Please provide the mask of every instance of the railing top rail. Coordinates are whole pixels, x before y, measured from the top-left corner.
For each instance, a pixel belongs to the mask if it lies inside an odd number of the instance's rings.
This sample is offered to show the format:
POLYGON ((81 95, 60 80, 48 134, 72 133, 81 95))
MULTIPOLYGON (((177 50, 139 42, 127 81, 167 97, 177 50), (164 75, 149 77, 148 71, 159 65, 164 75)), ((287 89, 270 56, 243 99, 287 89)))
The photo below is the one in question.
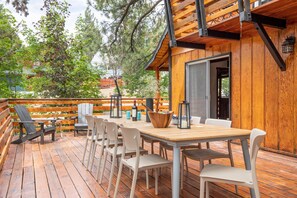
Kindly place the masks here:
MULTIPOLYGON (((43 100, 47 101, 48 100, 53 100, 53 101, 55 100, 59 101, 59 100, 63 101, 64 100, 110 100, 110 97, 106 98, 40 98, 24 99, 19 99, 15 98, 11 99, 4 99, 2 100, 15 101, 32 101, 36 100, 38 101, 43 100)), ((147 98, 133 98, 126 97, 122 98, 122 100, 144 100, 147 98)), ((159 98, 162 100, 166 99, 168 98, 159 98)), ((156 99, 158 98, 153 98, 156 99)), ((0 101, 1 103, 1 98, 0 101)))

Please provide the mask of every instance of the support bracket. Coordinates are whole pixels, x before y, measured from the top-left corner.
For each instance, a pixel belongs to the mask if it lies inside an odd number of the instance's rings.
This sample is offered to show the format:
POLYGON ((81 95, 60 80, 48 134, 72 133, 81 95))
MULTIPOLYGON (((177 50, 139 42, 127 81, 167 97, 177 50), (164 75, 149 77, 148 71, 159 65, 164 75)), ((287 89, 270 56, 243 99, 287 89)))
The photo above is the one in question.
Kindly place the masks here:
POLYGON ((263 25, 269 26, 275 28, 281 29, 285 29, 286 27, 286 20, 284 19, 280 19, 272 17, 265 16, 257 14, 251 13, 250 6, 250 0, 238 0, 238 5, 240 14, 240 22, 252 22, 261 38, 274 59, 282 71, 286 71, 286 64, 275 46, 269 36, 263 25))
POLYGON ((267 48, 278 65, 280 67, 281 71, 286 71, 286 64, 279 53, 275 46, 271 40, 264 27, 262 24, 262 23, 255 22, 254 25, 260 36, 264 42, 267 48))
POLYGON ((202 37, 211 37, 224 39, 239 40, 240 40, 240 34, 238 33, 234 33, 221 31, 208 29, 207 26, 205 11, 204 0, 195 0, 195 4, 196 8, 197 17, 199 32, 199 36, 202 37))
POLYGON ((170 40, 169 46, 172 47, 176 46, 177 44, 176 45, 176 40, 175 36, 173 20, 172 15, 170 0, 164 0, 166 15, 166 19, 168 28, 168 32, 170 40))

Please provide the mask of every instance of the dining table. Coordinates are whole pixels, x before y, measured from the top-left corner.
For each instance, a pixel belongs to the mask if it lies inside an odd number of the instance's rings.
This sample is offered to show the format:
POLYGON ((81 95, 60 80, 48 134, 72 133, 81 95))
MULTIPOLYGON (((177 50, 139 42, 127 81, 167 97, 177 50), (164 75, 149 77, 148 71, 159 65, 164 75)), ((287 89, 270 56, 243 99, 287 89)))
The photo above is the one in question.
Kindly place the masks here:
MULTIPOLYGON (((114 122, 123 127, 136 128, 140 131, 142 137, 149 138, 164 142, 173 147, 173 158, 172 191, 172 198, 176 198, 180 197, 180 151, 182 146, 187 146, 195 143, 212 142, 219 141, 236 140, 240 140, 242 148, 243 156, 246 170, 251 170, 251 166, 250 157, 248 146, 248 140, 250 137, 251 130, 242 129, 236 128, 226 128, 218 126, 200 124, 196 125, 191 125, 191 129, 180 129, 175 125, 170 125, 166 128, 154 128, 152 124, 147 122, 141 121, 134 121, 128 120, 124 118, 119 119, 106 117, 107 121, 114 122)), ((251 197, 255 197, 255 193, 253 189, 250 189, 251 197)))

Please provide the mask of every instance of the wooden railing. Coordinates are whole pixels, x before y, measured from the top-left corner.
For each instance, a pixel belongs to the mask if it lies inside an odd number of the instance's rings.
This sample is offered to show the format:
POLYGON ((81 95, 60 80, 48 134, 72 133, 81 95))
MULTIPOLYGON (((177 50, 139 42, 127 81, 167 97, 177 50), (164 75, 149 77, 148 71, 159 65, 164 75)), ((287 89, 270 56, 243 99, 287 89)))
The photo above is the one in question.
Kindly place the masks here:
POLYGON ((11 117, 10 112, 8 105, 8 101, 5 99, 0 99, 0 171, 2 170, 3 164, 8 151, 13 134, 13 125, 11 121, 11 117))
MULTIPOLYGON (((70 98, 72 99, 9 99, 8 102, 12 113, 12 117, 15 121, 19 119, 18 118, 13 107, 18 104, 25 105, 31 113, 31 117, 40 119, 45 118, 55 118, 60 119, 61 127, 58 127, 58 130, 65 131, 73 130, 74 126, 75 120, 70 118, 77 116, 78 104, 83 103, 91 103, 94 105, 93 110, 95 115, 108 114, 110 109, 110 98, 100 99, 76 99, 70 98)), ((139 110, 140 110, 144 113, 146 108, 140 104, 145 103, 145 98, 123 98, 122 103, 122 107, 123 111, 131 110, 134 100, 136 100, 137 105, 139 110)), ((168 110, 169 105, 167 100, 163 99, 160 99, 159 109, 162 111, 168 110)), ((14 122, 15 132, 19 131, 18 127, 18 123, 14 122)), ((158 100, 154 99, 154 105, 156 106, 157 101, 158 100)))
MULTIPOLYGON (((171 5, 173 18, 176 38, 184 37, 191 34, 198 32, 197 18, 195 0, 172 0, 171 5)), ((238 15, 238 0, 204 0, 205 12, 206 20, 208 27, 210 27, 218 23, 238 15)), ((260 0, 250 0, 252 9, 259 4, 255 3, 260 0)))

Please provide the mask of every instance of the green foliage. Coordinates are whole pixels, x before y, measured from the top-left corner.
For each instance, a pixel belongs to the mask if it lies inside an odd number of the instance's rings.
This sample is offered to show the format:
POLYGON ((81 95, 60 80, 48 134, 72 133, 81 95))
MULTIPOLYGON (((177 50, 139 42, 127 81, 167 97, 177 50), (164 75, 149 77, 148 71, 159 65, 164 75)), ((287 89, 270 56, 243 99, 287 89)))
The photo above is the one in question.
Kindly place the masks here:
POLYGON ((118 69, 122 69, 123 73, 123 79, 125 83, 125 88, 128 95, 150 97, 154 96, 157 90, 155 76, 153 72, 144 71, 144 67, 151 56, 165 28, 164 10, 163 5, 160 4, 161 1, 149 0, 132 0, 128 1, 122 0, 117 1, 97 0, 91 0, 88 2, 99 11, 99 13, 107 19, 101 24, 102 28, 102 31, 108 39, 101 49, 101 54, 103 58, 103 66, 113 69, 115 74, 118 69))
POLYGON ((15 96, 15 94, 12 90, 16 88, 16 86, 20 86, 22 83, 22 77, 21 79, 22 72, 22 68, 19 64, 19 59, 21 55, 22 43, 20 39, 17 34, 18 32, 18 26, 15 19, 10 12, 6 9, 0 3, 0 80, 0 98, 6 98, 15 96))
POLYGON ((169 73, 167 72, 161 72, 160 84, 160 88, 162 90, 160 90, 162 98, 163 97, 168 97, 169 95, 168 96, 169 92, 169 73))
POLYGON ((89 7, 85 11, 84 16, 80 15, 76 22, 76 35, 74 41, 77 48, 88 58, 88 62, 91 62, 95 55, 99 50, 99 49, 102 44, 102 37, 100 32, 100 28, 97 20, 92 13, 89 7))
POLYGON ((229 78, 223 78, 222 81, 222 86, 221 84, 222 88, 221 93, 222 97, 228 97, 226 98, 230 97, 230 89, 229 85, 230 81, 229 83, 229 78))
MULTIPOLYGON (((100 97, 99 86, 100 72, 93 68, 90 62, 90 54, 85 52, 84 46, 88 43, 83 43, 70 37, 65 30, 65 21, 69 14, 68 8, 69 4, 64 1, 60 2, 59 0, 45 0, 43 9, 45 9, 46 13, 35 25, 37 32, 35 33, 27 29, 27 38, 29 45, 27 49, 31 54, 32 62, 36 62, 40 65, 34 71, 37 75, 30 79, 28 88, 30 88, 40 96, 45 97, 71 98, 94 97, 100 97)), ((77 29, 82 30, 84 23, 81 21, 77 23, 77 29)), ((82 42, 83 36, 79 37, 82 42)))

